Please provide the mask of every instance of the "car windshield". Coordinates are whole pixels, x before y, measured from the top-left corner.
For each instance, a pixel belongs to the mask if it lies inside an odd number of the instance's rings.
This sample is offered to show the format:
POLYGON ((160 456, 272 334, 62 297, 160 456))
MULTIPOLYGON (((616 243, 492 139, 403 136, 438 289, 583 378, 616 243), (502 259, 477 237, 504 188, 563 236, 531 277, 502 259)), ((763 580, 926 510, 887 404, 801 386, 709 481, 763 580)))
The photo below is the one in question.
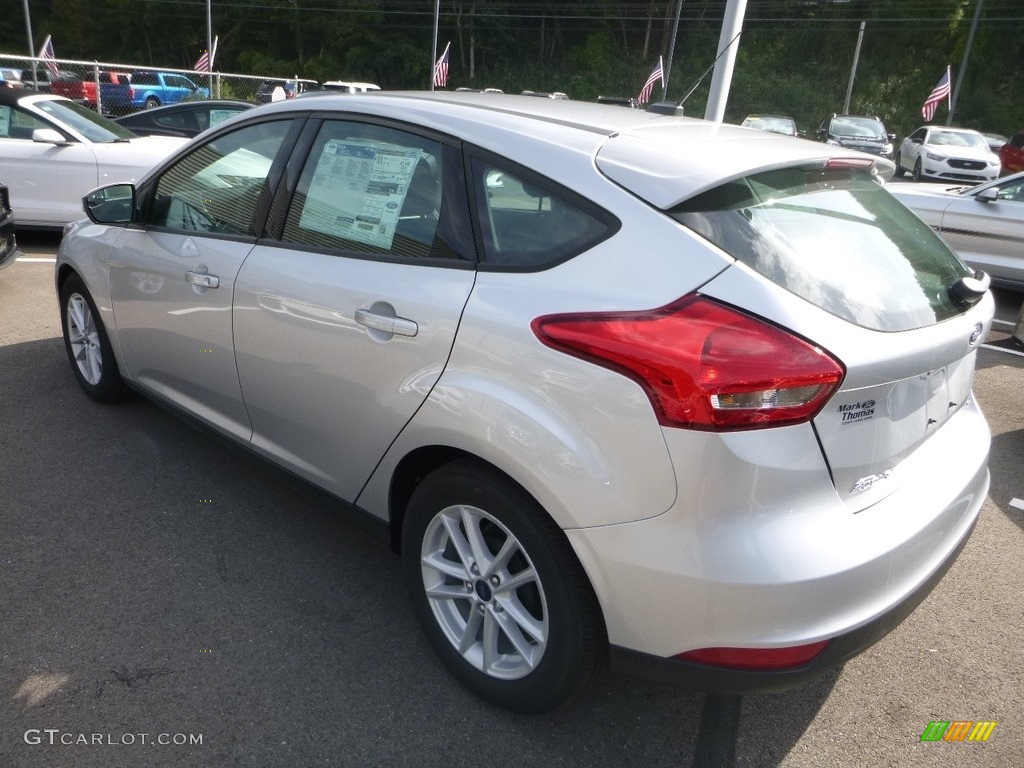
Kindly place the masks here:
POLYGON ((833 119, 831 129, 833 134, 839 136, 879 139, 885 139, 885 129, 881 122, 869 118, 841 117, 833 119))
POLYGON ((791 119, 783 117, 768 117, 761 116, 757 117, 749 117, 744 120, 743 126, 779 133, 790 135, 796 135, 796 129, 795 122, 791 119))
POLYGON ((818 168, 785 168, 736 180, 693 198, 669 212, 674 218, 775 283, 836 316, 873 330, 900 331, 927 326, 958 314, 959 310, 949 298, 948 287, 971 272, 923 221, 901 205, 864 171, 818 168))
POLYGON ((927 143, 933 145, 940 146, 963 147, 987 149, 988 145, 984 138, 979 134, 964 132, 944 130, 932 130, 929 135, 927 143))
POLYGON ((55 121, 79 133, 93 143, 104 143, 126 139, 137 138, 136 134, 88 108, 70 101, 62 100, 42 100, 34 102, 33 106, 40 111, 45 113, 55 121))

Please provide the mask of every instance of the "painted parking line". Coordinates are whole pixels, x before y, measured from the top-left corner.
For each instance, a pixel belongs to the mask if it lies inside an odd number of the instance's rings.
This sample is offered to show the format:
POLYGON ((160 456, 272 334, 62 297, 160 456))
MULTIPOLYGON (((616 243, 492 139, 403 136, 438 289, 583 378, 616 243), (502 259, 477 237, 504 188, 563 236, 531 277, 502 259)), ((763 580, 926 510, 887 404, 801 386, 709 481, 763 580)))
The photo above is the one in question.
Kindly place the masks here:
POLYGON ((1009 502, 1010 506, 1020 510, 1024 510, 1024 501, 1018 498, 1014 498, 1009 502))
POLYGON ((56 262, 56 257, 20 257, 16 259, 17 262, 36 263, 50 263, 52 264, 56 262))

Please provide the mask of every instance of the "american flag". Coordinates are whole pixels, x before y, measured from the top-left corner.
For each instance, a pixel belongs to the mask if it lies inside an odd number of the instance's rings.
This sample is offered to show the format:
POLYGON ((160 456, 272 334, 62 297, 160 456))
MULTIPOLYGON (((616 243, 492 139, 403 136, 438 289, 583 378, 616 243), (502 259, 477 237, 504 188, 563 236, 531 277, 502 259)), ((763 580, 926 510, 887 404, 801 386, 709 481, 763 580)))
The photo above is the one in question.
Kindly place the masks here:
POLYGON ((194 71, 205 72, 211 72, 214 60, 217 50, 218 36, 215 36, 212 46, 212 53, 204 50, 200 57, 196 61, 193 68, 194 71))
POLYGON ((434 65, 433 74, 433 85, 436 87, 446 87, 448 80, 450 41, 441 56, 434 65))
POLYGON ((947 69, 937 85, 932 91, 922 106, 921 112, 923 119, 927 122, 932 121, 938 104, 944 99, 949 99, 951 92, 951 84, 950 69, 947 65, 947 69))
POLYGON ((648 78, 639 95, 638 101, 641 105, 650 101, 655 83, 663 81, 663 70, 662 57, 659 55, 659 60, 657 65, 648 78))
POLYGON ((57 78, 59 71, 51 38, 48 34, 45 40, 39 51, 38 58, 43 59, 52 76, 57 78))

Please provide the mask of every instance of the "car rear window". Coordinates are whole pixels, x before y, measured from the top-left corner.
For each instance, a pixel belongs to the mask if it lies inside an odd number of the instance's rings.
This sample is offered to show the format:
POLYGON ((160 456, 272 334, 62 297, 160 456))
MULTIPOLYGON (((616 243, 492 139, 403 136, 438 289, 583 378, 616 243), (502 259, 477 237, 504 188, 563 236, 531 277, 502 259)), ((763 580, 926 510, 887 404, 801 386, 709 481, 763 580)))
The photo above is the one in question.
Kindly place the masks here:
POLYGON ((929 227, 898 202, 864 170, 817 168, 777 169, 730 182, 686 201, 669 214, 760 274, 832 314, 866 328, 883 331, 902 331, 934 324, 963 311, 949 298, 948 287, 972 273, 929 227))

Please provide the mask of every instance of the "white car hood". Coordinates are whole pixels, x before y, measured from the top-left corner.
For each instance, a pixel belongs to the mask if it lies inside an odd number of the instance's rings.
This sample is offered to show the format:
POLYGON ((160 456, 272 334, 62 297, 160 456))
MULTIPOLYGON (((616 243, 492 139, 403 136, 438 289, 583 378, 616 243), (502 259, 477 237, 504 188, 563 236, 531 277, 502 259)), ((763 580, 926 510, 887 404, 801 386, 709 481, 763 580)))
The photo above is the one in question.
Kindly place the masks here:
POLYGON ((100 185, 121 182, 135 182, 169 155, 188 142, 186 138, 174 137, 148 136, 135 138, 125 141, 94 144, 90 145, 96 156, 98 163, 100 185))

